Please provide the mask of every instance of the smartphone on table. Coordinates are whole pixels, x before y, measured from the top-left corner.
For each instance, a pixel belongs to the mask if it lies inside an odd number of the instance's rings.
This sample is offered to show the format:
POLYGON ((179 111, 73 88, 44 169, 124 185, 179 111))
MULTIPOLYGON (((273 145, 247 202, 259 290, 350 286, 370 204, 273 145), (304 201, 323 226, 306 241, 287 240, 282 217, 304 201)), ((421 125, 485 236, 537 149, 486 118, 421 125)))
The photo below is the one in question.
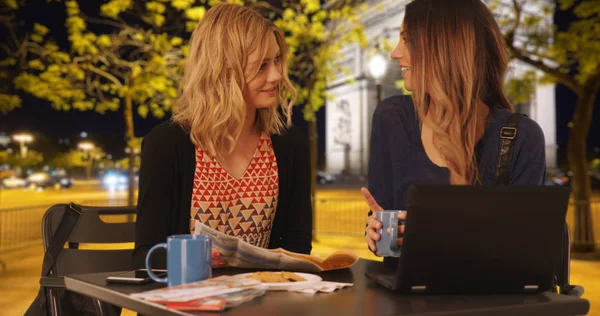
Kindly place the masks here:
MULTIPOLYGON (((107 277, 106 282, 113 284, 145 284, 153 281, 150 277, 145 269, 140 269, 136 270, 120 273, 116 274, 112 276, 107 277)), ((167 276, 167 270, 153 269, 154 274, 159 278, 163 278, 167 276)))

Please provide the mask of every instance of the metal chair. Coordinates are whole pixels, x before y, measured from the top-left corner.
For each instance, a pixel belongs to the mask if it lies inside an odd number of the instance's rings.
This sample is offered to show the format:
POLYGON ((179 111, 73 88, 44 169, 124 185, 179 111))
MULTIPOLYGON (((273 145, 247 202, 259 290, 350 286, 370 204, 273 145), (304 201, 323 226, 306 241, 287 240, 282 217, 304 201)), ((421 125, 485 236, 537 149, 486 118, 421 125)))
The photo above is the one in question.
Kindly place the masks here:
MULTIPOLYGON (((81 206, 81 213, 75 225, 68 238, 68 248, 63 248, 57 257, 55 263, 50 272, 50 276, 41 276, 40 285, 46 289, 48 307, 53 315, 58 315, 60 309, 59 291, 64 291, 64 276, 76 274, 132 270, 132 255, 133 249, 103 250, 87 249, 79 249, 79 243, 94 244, 134 242, 135 234, 135 222, 115 223, 106 223, 99 217, 103 215, 131 215, 136 213, 136 207, 101 207, 81 206)), ((46 211, 42 221, 42 233, 44 250, 47 250, 63 216, 69 208, 69 204, 59 204, 51 207, 46 211)), ((115 307, 94 299, 94 307, 99 315, 107 314, 107 309, 115 307)))
POLYGON ((560 259, 559 257, 560 262, 558 262, 556 266, 557 268, 555 272, 556 279, 556 283, 558 287, 557 292, 564 295, 574 296, 580 298, 584 293, 584 288, 579 285, 570 285, 570 262, 571 244, 570 231, 569 227, 567 223, 565 223, 564 233, 562 243, 562 251, 560 259))

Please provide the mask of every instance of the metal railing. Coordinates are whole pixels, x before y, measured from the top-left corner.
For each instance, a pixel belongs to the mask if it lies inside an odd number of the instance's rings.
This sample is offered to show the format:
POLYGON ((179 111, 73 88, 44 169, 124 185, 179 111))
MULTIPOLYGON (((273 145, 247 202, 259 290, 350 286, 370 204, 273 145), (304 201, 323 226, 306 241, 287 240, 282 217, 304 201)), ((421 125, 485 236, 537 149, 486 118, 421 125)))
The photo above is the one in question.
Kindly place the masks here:
POLYGON ((363 199, 337 199, 315 199, 314 222, 313 231, 315 235, 333 235, 356 236, 364 236, 365 225, 368 213, 368 207, 363 199))
MULTIPOLYGON (((363 236, 368 209, 363 199, 353 199, 329 198, 315 200, 314 223, 313 231, 315 235, 363 236)), ((6 209, 0 209, 0 254, 3 253, 41 244, 41 222, 43 215, 51 205, 40 205, 6 209)), ((600 201, 594 201, 591 206, 593 229, 596 234, 594 237, 596 245, 600 245, 600 201)), ((101 200, 81 201, 80 204, 90 206, 122 206, 127 204, 126 199, 101 200)), ((567 215, 567 221, 573 230, 574 224, 574 204, 572 204, 567 215)))
MULTIPOLYGON (((368 207, 363 199, 317 199, 315 205, 315 218, 313 231, 317 235, 333 235, 356 236, 363 236, 368 212, 368 207)), ((592 227, 595 234, 594 239, 596 245, 600 247, 600 201, 596 200, 591 202, 590 206, 592 227)), ((569 206, 566 218, 572 233, 572 241, 574 236, 573 232, 575 225, 575 211, 578 203, 572 202, 569 206)))
MULTIPOLYGON (((596 248, 600 247, 600 200, 595 200, 590 203, 589 210, 591 214, 591 218, 583 216, 586 211, 587 213, 587 203, 583 203, 576 201, 572 201, 569 207, 566 220, 571 230, 571 241, 573 242, 582 241, 587 239, 583 231, 579 231, 575 230, 575 225, 577 220, 579 227, 589 227, 594 234, 593 238, 596 248), (580 213, 578 218, 575 213, 580 213)), ((578 246, 594 246, 586 242, 578 242, 578 246)))

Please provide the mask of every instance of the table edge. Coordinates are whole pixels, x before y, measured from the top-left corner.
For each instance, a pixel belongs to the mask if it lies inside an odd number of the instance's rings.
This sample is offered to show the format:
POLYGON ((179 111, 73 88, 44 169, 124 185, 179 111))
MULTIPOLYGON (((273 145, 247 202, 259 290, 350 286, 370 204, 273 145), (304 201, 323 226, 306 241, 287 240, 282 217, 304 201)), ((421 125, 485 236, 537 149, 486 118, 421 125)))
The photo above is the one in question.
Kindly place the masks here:
POLYGON ((129 309, 142 314, 155 315, 158 310, 169 315, 183 315, 188 316, 191 314, 172 309, 168 309, 162 305, 156 304, 131 297, 128 295, 103 287, 68 276, 64 278, 65 282, 65 286, 67 290, 91 297, 110 304, 129 309), (89 293, 81 288, 81 285, 96 290, 94 293, 89 293))

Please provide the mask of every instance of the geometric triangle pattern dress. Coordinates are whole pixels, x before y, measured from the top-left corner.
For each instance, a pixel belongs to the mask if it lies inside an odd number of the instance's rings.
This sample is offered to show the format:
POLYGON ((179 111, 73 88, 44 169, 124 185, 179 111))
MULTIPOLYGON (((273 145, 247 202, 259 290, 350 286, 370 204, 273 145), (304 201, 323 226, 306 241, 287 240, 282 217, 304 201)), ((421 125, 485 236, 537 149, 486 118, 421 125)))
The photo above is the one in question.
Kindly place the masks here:
POLYGON ((228 235, 237 237, 253 245, 264 248, 268 248, 273 221, 275 217, 279 192, 279 186, 278 167, 270 136, 263 132, 257 144, 254 155, 241 178, 237 179, 221 166, 217 160, 201 149, 196 148, 196 160, 190 217, 191 221, 190 229, 193 230, 195 220, 199 220, 203 224, 228 235))

